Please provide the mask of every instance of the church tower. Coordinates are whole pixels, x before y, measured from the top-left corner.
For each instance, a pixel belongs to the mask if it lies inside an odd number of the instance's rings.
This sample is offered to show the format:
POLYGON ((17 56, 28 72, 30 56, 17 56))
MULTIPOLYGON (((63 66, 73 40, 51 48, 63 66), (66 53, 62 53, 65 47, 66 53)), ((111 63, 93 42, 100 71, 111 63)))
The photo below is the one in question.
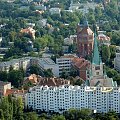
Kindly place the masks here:
POLYGON ((79 24, 77 27, 77 48, 78 56, 81 57, 86 57, 86 56, 91 54, 93 49, 94 38, 94 34, 92 30, 90 28, 87 21, 85 21, 83 26, 81 27, 79 24))
POLYGON ((98 48, 96 36, 94 38, 93 56, 93 57, 91 65, 91 69, 87 70, 89 71, 88 73, 88 77, 86 81, 86 85, 91 86, 95 86, 108 87, 112 87, 117 86, 116 82, 114 82, 112 78, 107 77, 107 76, 104 71, 104 74, 103 71, 103 64, 101 58, 100 59, 98 48))
POLYGON ((96 37, 95 35, 94 42, 93 54, 92 65, 92 73, 93 77, 103 76, 103 64, 99 55, 98 46, 96 38, 96 37))

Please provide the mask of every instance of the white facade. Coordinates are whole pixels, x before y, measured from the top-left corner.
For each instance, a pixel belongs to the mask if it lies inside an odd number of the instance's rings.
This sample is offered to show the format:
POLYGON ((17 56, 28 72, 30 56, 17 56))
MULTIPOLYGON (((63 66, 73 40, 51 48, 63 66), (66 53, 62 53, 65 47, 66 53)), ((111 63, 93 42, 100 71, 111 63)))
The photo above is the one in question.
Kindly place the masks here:
POLYGON ((61 10, 60 8, 50 8, 50 10, 49 10, 51 14, 60 14, 61 10))
POLYGON ((42 19, 38 21, 37 24, 41 27, 43 27, 47 25, 47 19, 42 19))
POLYGON ((0 37, 0 44, 2 41, 2 37, 0 37))
POLYGON ((27 57, 25 58, 15 59, 5 62, 1 62, 0 65, 0 71, 7 71, 8 72, 11 66, 12 66, 14 70, 19 70, 17 69, 23 68, 25 71, 29 65, 30 61, 30 60, 29 56, 27 59, 27 57))
POLYGON ((64 69, 68 74, 70 72, 71 66, 71 61, 72 63, 71 58, 58 58, 57 57, 56 62, 59 66, 59 74, 60 76, 64 69))
POLYGON ((92 110, 96 110, 98 114, 99 113, 106 113, 109 111, 115 111, 116 113, 120 113, 120 103, 119 105, 120 99, 120 88, 118 87, 95 87, 81 86, 63 85, 62 86, 56 87, 40 86, 36 86, 30 89, 28 93, 26 94, 25 101, 26 105, 33 108, 35 110, 43 110, 47 112, 48 112, 52 111, 61 113, 71 108, 81 109, 82 108, 88 108, 92 110))
POLYGON ((64 41, 64 45, 72 45, 73 43, 77 43, 77 35, 70 35, 70 37, 65 38, 64 41))
POLYGON ((116 53, 116 56, 114 60, 114 68, 120 72, 120 53, 116 53))
POLYGON ((17 69, 23 68, 25 70, 31 66, 32 65, 37 65, 44 70, 45 68, 45 70, 50 69, 52 69, 53 74, 55 77, 59 77, 59 66, 53 61, 49 58, 44 58, 30 57, 24 57, 26 58, 14 59, 10 61, 5 62, 1 62, 0 65, 0 71, 5 71, 9 72, 10 67, 12 66, 14 70, 19 70, 17 69))

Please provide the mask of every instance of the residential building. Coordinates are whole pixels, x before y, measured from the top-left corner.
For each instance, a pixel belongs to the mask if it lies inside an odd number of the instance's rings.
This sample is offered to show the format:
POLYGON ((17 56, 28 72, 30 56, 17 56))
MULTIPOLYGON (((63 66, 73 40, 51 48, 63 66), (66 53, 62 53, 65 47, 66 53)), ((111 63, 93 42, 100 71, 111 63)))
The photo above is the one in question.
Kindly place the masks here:
POLYGON ((60 65, 59 66, 59 75, 60 77, 62 73, 64 70, 67 74, 71 74, 69 73, 72 72, 72 71, 77 73, 78 76, 84 80, 88 79, 87 78, 86 75, 87 77, 87 71, 89 67, 90 69, 90 62, 89 61, 84 59, 85 58, 80 58, 75 55, 69 54, 67 54, 59 58, 56 58, 56 64, 60 65))
POLYGON ((3 53, 8 51, 9 49, 10 48, 0 47, 0 52, 2 52, 3 53))
POLYGON ((77 31, 77 46, 78 56, 81 57, 85 57, 91 54, 93 49, 94 38, 94 34, 92 30, 90 28, 87 21, 86 20, 84 24, 82 28, 82 26, 78 24, 77 31))
POLYGON ((7 88, 6 93, 4 96, 12 95, 13 96, 17 98, 17 97, 21 97, 23 100, 24 103, 25 101, 25 96, 28 91, 23 89, 19 90, 20 89, 8 89, 7 88))
POLYGON ((10 82, 6 82, 0 81, 0 97, 5 95, 7 90, 7 89, 11 89, 11 83, 10 82))
POLYGON ((51 14, 60 14, 61 10, 60 8, 50 8, 49 10, 51 14))
POLYGON ((35 27, 35 23, 26 23, 27 27, 31 27, 31 28, 35 27))
POLYGON ((19 70, 17 69, 23 68, 25 71, 28 67, 30 62, 30 58, 26 58, 28 57, 25 58, 15 59, 5 62, 1 62, 0 65, 0 71, 7 71, 8 72, 11 66, 12 67, 13 67, 14 70, 19 70))
POLYGON ((114 68, 120 72, 120 53, 116 53, 116 57, 114 59, 114 68))
POLYGON ((37 4, 39 5, 35 5, 35 9, 37 10, 46 11, 46 6, 45 6, 42 4, 37 4))
POLYGON ((26 78, 25 76, 23 83, 24 84, 33 83, 31 84, 35 85, 39 82, 38 77, 36 74, 31 74, 30 76, 26 78))
POLYGON ((59 68, 59 75, 60 77, 63 71, 64 71, 69 74, 71 70, 71 67, 72 59, 75 57, 71 55, 65 55, 67 56, 63 56, 60 58, 56 58, 56 64, 58 64, 59 68))
POLYGON ((111 44, 110 41, 110 37, 106 36, 108 35, 103 34, 99 34, 98 36, 98 40, 100 47, 101 45, 105 45, 109 46, 111 44))
POLYGON ((57 64, 56 65, 54 61, 51 61, 53 60, 49 58, 45 58, 31 57, 24 57, 26 58, 15 59, 5 62, 1 62, 0 65, 0 71, 5 71, 9 72, 10 67, 13 67, 14 70, 18 70, 18 69, 22 68, 26 71, 31 65, 37 65, 43 70, 51 69, 53 73, 54 76, 59 77, 59 66, 57 64))
POLYGON ((77 35, 70 35, 70 37, 65 38, 64 41, 64 45, 70 45, 74 43, 77 43, 77 35))
POLYGON ((40 20, 39 20, 37 24, 41 27, 45 27, 47 24, 47 19, 42 19, 40 20))
POLYGON ((25 29, 21 29, 20 33, 21 32, 22 34, 26 33, 24 34, 29 34, 34 40, 35 38, 35 30, 33 28, 29 27, 25 29))
POLYGON ((58 86, 68 84, 70 84, 70 80, 63 79, 63 78, 52 77, 48 78, 50 77, 46 78, 48 77, 42 77, 38 75, 32 74, 28 77, 26 78, 25 79, 23 84, 26 84, 30 82, 34 85, 39 85, 43 86, 41 85, 45 86, 46 85, 50 87, 51 86, 58 86))
POLYGON ((48 87, 53 86, 58 86, 67 84, 70 85, 70 80, 65 80, 67 79, 53 77, 52 78, 48 78, 44 77, 46 78, 38 77, 39 83, 39 85, 44 86, 46 86, 47 84, 48 87))
POLYGON ((62 113, 67 110, 71 108, 80 109, 84 108, 88 108, 92 110, 96 110, 97 113, 106 113, 110 111, 115 111, 116 113, 120 113, 120 103, 119 105, 120 99, 120 88, 118 87, 100 87, 80 86, 64 85, 57 87, 58 86, 52 87, 48 87, 47 85, 45 86, 36 86, 32 88, 30 88, 28 93, 26 94, 25 98, 25 102, 26 106, 34 108, 32 109, 34 110, 50 112, 57 112, 62 113))
POLYGON ((87 70, 90 69, 91 64, 90 63, 89 61, 84 59, 85 58, 75 58, 73 59, 71 65, 72 63, 72 69, 74 69, 78 75, 78 76, 84 80, 88 79, 87 78, 87 70))

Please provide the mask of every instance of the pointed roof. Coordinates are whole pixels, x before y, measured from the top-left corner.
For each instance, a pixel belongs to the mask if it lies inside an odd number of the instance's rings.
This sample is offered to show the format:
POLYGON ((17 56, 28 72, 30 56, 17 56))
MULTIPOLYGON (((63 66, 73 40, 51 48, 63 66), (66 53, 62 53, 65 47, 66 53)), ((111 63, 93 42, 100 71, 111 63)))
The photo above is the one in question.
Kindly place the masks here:
POLYGON ((98 65, 100 65, 101 60, 100 59, 98 48, 96 36, 96 35, 95 33, 94 41, 94 45, 93 54, 93 58, 92 63, 98 65))
POLYGON ((86 21, 85 19, 83 28, 80 33, 82 34, 93 35, 93 31, 90 29, 87 19, 86 21))

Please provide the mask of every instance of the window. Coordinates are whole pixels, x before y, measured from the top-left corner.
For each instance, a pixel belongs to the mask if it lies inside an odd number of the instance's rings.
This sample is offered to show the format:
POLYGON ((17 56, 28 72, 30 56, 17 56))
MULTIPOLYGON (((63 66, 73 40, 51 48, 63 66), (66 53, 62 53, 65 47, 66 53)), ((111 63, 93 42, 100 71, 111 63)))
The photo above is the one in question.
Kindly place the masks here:
POLYGON ((96 75, 99 75, 99 72, 96 72, 96 75))
POLYGON ((100 70, 100 66, 96 66, 95 69, 96 70, 100 70))

